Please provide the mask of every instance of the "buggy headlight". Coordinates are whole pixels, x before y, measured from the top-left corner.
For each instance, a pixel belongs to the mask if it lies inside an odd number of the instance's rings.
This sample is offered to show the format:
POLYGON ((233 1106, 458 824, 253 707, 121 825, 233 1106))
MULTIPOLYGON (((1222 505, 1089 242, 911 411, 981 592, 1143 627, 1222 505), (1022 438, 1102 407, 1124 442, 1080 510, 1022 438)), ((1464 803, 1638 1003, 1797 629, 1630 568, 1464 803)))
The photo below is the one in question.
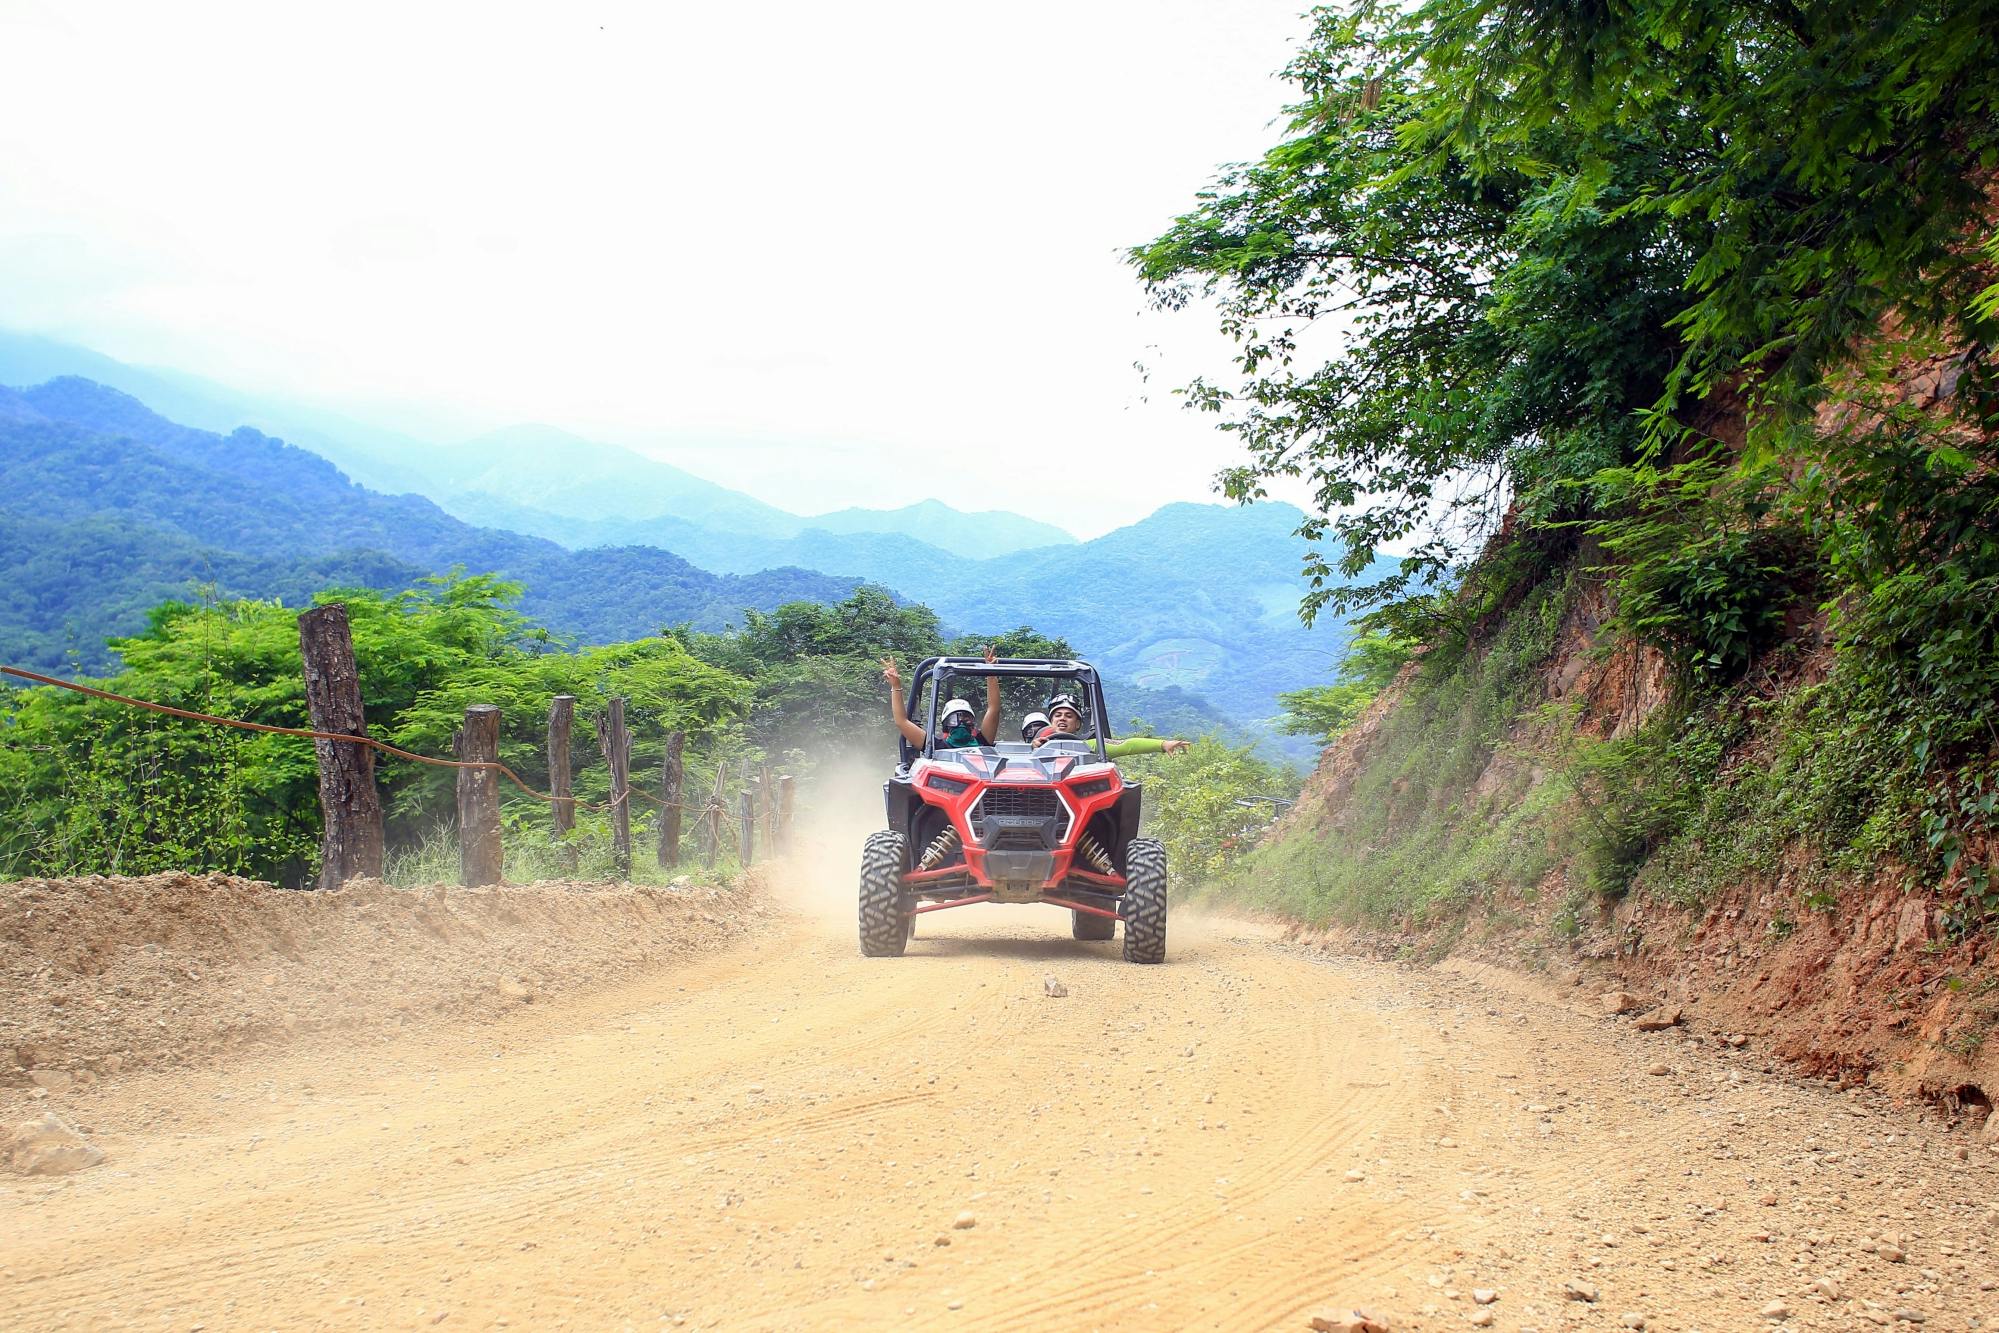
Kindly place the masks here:
POLYGON ((952 795, 959 794, 968 789, 974 784, 969 780, 953 778, 946 775, 933 773, 926 778, 925 787, 952 795))
POLYGON ((1102 777, 1078 783, 1071 790, 1072 794, 1079 798, 1086 798, 1101 794, 1111 789, 1112 781, 1109 777, 1102 777))

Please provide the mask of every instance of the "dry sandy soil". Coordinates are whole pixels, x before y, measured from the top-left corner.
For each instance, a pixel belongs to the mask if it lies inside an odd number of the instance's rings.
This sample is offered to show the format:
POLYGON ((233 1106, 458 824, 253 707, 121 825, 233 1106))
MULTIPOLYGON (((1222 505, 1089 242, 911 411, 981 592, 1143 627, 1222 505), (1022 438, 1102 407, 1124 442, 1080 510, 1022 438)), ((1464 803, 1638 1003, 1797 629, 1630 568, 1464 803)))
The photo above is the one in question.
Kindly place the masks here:
MULTIPOLYGON (((147 966, 175 961, 127 940, 87 952, 94 973, 43 961, 6 973, 5 1021, 61 1044, 45 995, 60 995, 85 1044, 123 1041, 134 1062, 52 1091, 17 1073, 0 1100, 8 1123, 52 1108, 82 1127, 109 1159, 71 1176, 0 1175, 0 1324, 10 1329, 824 1328, 829 1327, 1306 1329, 1313 1314, 1365 1304, 1396 1329, 1991 1329, 1999 1319, 1999 1152, 1916 1111, 1772 1072, 1764 1055, 1682 1029, 1646 1035, 1514 974, 1326 956, 1251 923, 1177 918, 1167 966, 1126 966, 1112 944, 1076 944, 1047 909, 976 908, 928 917, 905 959, 862 960, 843 917, 764 908, 751 892, 719 905, 616 908, 671 935, 673 947, 616 961, 603 904, 519 889, 517 930, 491 919, 397 935, 397 961, 346 946, 344 927, 319 935, 359 997, 375 965, 413 999, 318 1029, 262 1025, 256 1040, 178 1041, 175 1064, 147 1058, 141 1018, 173 1031, 223 1031, 201 1007, 255 1006, 271 952, 256 941, 189 943, 224 979, 188 992, 170 1017, 106 992, 134 950, 147 966), (587 966, 570 971, 563 917, 580 913, 587 966), (496 1003, 491 971, 519 980, 496 1003)), ((316 960, 299 934, 287 976, 306 986, 316 960)))

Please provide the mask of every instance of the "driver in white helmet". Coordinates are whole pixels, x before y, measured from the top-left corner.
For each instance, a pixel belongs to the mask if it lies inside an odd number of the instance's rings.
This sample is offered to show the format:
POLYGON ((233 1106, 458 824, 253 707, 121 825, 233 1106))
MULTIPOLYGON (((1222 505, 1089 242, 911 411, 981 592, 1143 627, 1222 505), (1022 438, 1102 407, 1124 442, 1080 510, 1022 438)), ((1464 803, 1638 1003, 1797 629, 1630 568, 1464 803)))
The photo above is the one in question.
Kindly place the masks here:
MULTIPOLYGON (((939 712, 939 731, 935 739, 935 749, 963 748, 991 745, 998 728, 1001 711, 1001 696, 999 676, 987 676, 987 702, 984 715, 975 727, 973 711, 969 702, 961 698, 948 699, 939 712)), ((888 682, 891 718, 901 735, 913 746, 922 746, 924 742, 923 728, 908 717, 903 697, 900 672, 892 656, 882 659, 884 679, 888 682)), ((997 660, 997 650, 988 644, 983 655, 987 664, 997 660)))

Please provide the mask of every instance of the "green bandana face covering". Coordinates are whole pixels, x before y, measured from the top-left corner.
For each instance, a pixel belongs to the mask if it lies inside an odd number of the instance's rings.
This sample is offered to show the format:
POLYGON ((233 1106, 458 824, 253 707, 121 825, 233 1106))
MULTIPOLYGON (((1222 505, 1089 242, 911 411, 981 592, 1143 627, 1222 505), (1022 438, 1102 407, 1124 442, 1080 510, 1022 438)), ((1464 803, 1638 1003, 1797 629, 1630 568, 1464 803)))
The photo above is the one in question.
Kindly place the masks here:
POLYGON ((969 747, 975 744, 975 739, 971 730, 968 726, 960 725, 950 730, 947 734, 947 740, 954 747, 969 747))

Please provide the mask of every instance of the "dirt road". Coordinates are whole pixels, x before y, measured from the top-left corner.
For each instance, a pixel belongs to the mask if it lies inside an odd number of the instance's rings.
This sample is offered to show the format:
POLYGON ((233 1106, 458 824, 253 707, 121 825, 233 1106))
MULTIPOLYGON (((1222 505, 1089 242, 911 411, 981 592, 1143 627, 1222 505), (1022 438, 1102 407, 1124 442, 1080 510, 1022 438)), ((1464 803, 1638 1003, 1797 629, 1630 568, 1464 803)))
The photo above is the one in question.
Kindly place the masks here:
POLYGON ((1054 913, 1000 909, 932 917, 906 959, 863 961, 841 924, 787 914, 758 942, 594 992, 524 1005, 493 1021, 414 1023, 395 1044, 308 1043, 195 1071, 144 1072, 70 1094, 68 1107, 112 1154, 106 1165, 58 1180, 0 1176, 0 1324, 11 1329, 510 1328, 1306 1328, 1311 1313, 1365 1303, 1401 1329, 1649 1329, 1858 1328, 1918 1315, 1929 1330, 1994 1327, 1999 1155, 1908 1113, 1763 1073, 1763 1057, 1629 1030, 1516 980, 1312 956, 1245 924, 1176 922, 1168 966, 1125 966, 1112 945, 1072 943, 1054 913), (1043 995, 1051 972, 1070 993, 1043 995))

